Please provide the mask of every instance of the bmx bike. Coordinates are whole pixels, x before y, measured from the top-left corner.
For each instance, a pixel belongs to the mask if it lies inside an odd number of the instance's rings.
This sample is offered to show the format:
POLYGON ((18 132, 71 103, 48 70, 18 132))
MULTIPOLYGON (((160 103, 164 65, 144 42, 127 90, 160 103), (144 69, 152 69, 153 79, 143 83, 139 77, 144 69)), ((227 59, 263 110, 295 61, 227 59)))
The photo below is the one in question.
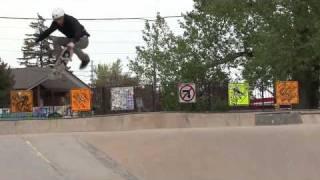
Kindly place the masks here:
POLYGON ((49 78, 52 80, 61 79, 62 77, 62 73, 67 70, 69 69, 67 65, 68 63, 72 61, 73 51, 72 49, 68 47, 64 47, 60 55, 54 64, 50 65, 51 71, 50 75, 49 73, 49 78))

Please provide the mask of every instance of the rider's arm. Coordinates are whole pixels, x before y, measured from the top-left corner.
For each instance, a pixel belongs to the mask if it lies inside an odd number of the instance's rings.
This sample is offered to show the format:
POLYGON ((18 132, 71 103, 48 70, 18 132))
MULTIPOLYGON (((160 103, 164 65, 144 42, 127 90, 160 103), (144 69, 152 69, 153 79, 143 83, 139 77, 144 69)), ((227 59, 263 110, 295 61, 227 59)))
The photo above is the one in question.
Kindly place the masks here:
POLYGON ((78 20, 72 17, 70 19, 72 30, 73 28, 73 32, 75 32, 74 37, 72 41, 75 43, 77 43, 80 39, 82 35, 82 27, 78 20))
POLYGON ((58 28, 55 22, 53 22, 49 28, 45 31, 39 35, 38 39, 36 41, 37 43, 45 39, 46 38, 58 28))

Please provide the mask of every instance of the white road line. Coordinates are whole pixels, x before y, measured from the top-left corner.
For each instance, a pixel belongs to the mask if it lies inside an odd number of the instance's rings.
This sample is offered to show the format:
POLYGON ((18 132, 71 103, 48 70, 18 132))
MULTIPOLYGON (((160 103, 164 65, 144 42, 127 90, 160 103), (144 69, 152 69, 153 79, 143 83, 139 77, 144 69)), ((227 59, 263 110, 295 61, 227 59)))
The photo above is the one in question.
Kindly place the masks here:
POLYGON ((30 141, 26 140, 25 142, 36 154, 36 155, 46 162, 46 163, 51 164, 52 164, 51 161, 42 154, 30 141))

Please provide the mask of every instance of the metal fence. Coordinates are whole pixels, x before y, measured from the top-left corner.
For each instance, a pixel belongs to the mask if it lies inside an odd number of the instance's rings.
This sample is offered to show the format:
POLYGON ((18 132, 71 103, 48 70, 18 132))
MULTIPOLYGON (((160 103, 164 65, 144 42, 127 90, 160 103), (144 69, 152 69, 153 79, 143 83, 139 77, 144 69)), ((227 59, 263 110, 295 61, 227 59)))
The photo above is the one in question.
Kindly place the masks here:
POLYGON ((217 112, 235 110, 258 110, 273 109, 275 100, 274 95, 274 87, 264 87, 260 89, 252 88, 249 92, 250 104, 246 106, 229 106, 228 87, 228 83, 196 84, 196 103, 180 103, 179 100, 178 83, 171 83, 173 84, 162 85, 154 88, 150 85, 139 86, 133 87, 134 91, 134 110, 112 111, 112 98, 111 89, 115 87, 102 87, 93 89, 93 110, 95 114, 100 115, 112 113, 142 112, 171 111, 207 112, 217 112))
POLYGON ((269 87, 253 88, 249 85, 249 99, 250 103, 246 105, 230 106, 229 98, 228 83, 197 83, 195 89, 196 99, 196 103, 179 103, 179 83, 172 83, 154 87, 151 85, 142 85, 128 88, 132 90, 132 98, 124 97, 125 101, 129 98, 132 107, 124 108, 113 108, 113 104, 118 97, 114 97, 111 91, 115 88, 120 89, 129 87, 100 87, 91 89, 93 93, 92 106, 92 112, 76 113, 71 111, 70 105, 55 107, 34 107, 32 113, 10 113, 10 109, 6 108, 0 108, 0 120, 10 120, 33 119, 48 119, 53 118, 86 116, 99 115, 114 114, 136 112, 146 112, 169 111, 196 112, 217 112, 232 111, 255 110, 263 110, 274 109, 275 100, 274 95, 274 87, 269 87))
POLYGON ((93 93, 93 110, 95 114, 100 115, 112 113, 118 113, 135 112, 133 111, 140 112, 148 112, 157 111, 161 110, 159 102, 159 93, 158 91, 154 92, 153 90, 153 86, 147 85, 145 86, 139 86, 133 87, 134 91, 133 98, 134 96, 134 110, 132 110, 112 111, 111 92, 112 88, 119 88, 118 86, 116 87, 101 87, 92 89, 93 93))
POLYGON ((12 113, 9 108, 1 108, 0 111, 0 120, 22 120, 27 119, 31 120, 44 119, 53 119, 65 117, 71 117, 77 115, 71 111, 71 107, 69 106, 46 106, 44 107, 35 107, 33 108, 33 112, 28 112, 12 113))

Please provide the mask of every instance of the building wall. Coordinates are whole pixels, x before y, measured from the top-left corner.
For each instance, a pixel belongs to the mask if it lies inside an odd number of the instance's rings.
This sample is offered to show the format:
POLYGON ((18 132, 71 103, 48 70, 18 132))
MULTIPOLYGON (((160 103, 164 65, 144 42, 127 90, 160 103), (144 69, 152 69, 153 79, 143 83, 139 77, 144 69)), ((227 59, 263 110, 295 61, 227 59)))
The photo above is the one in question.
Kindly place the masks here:
POLYGON ((70 103, 70 95, 69 91, 65 92, 62 92, 57 90, 47 89, 43 87, 41 85, 32 89, 33 93, 34 103, 34 107, 53 106, 62 106, 69 105, 70 103), (40 94, 39 92, 40 90, 40 94))

